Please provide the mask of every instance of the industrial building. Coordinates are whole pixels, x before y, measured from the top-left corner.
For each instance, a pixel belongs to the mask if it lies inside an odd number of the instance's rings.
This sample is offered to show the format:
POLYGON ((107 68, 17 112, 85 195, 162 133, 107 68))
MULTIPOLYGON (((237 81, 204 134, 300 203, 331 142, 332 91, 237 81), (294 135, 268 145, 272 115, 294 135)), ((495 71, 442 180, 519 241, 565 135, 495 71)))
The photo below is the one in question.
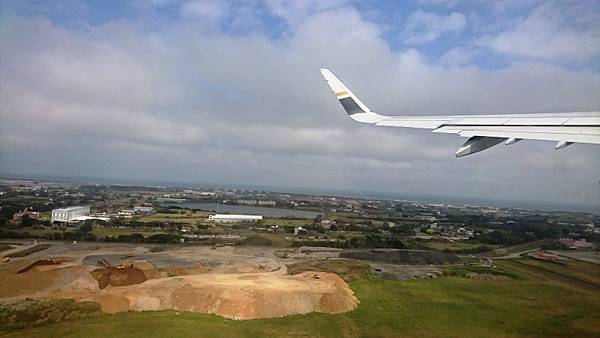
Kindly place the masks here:
POLYGON ((153 207, 141 206, 135 206, 133 210, 133 214, 137 215, 146 216, 152 215, 156 213, 155 209, 153 207))
POLYGON ((223 214, 217 214, 215 215, 209 215, 209 220, 212 221, 220 222, 224 223, 239 222, 248 221, 252 222, 264 219, 261 215, 245 215, 223 214))
POLYGON ((245 199, 239 199, 235 201, 238 204, 243 205, 256 206, 254 205, 263 206, 267 206, 272 207, 276 206, 276 201, 270 200, 265 200, 245 199))
POLYGON ((106 222, 110 221, 110 218, 108 217, 96 216, 79 216, 69 220, 69 222, 77 222, 91 220, 98 220, 106 222))
POLYGON ((90 216, 90 206, 74 206, 72 207, 57 209, 52 210, 51 222, 67 222, 71 221, 76 218, 82 216, 90 216))
POLYGON ((39 219, 39 212, 30 211, 24 210, 26 211, 22 211, 16 212, 13 216, 13 221, 21 221, 24 216, 26 216, 30 218, 31 219, 39 219))

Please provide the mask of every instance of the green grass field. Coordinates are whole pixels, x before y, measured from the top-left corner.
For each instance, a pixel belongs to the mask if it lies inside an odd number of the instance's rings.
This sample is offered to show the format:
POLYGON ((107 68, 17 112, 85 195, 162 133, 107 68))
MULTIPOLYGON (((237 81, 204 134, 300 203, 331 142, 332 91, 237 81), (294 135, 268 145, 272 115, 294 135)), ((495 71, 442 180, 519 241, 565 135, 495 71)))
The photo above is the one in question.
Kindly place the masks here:
POLYGON ((310 219, 289 219, 269 218, 265 218, 262 222, 263 225, 272 225, 285 226, 304 227, 312 224, 314 220, 310 219))
POLYGON ((402 282, 382 280, 371 277, 355 280, 349 283, 360 301, 359 307, 351 312, 339 314, 322 314, 316 313, 278 318, 243 321, 228 320, 214 315, 170 311, 130 312, 112 315, 104 314, 88 318, 40 326, 24 331, 11 332, 9 336, 32 336, 61 337, 70 336, 103 337, 115 336, 144 337, 182 336, 187 337, 278 337, 283 336, 306 337, 377 337, 420 336, 490 337, 507 336, 600 336, 600 293, 575 285, 565 285, 564 281, 554 282, 551 276, 540 277, 539 272, 522 265, 514 268, 514 262, 506 261, 498 263, 501 269, 515 275, 515 279, 494 281, 474 280, 456 276, 402 282))
POLYGON ((562 261, 562 264, 537 260, 532 258, 521 259, 520 262, 545 270, 564 275, 568 277, 577 279, 600 286, 600 266, 587 262, 574 260, 562 261))
POLYGON ((487 253, 481 254, 487 256, 493 256, 497 257, 531 250, 542 247, 543 245, 551 243, 555 241, 551 239, 543 239, 541 240, 533 241, 513 246, 501 248, 496 249, 493 253, 487 253))
POLYGON ((234 230, 234 232, 244 237, 254 236, 257 235, 269 239, 271 242, 271 246, 276 247, 283 248, 290 247, 293 242, 286 240, 286 237, 293 236, 290 234, 278 232, 280 233, 257 232, 250 230, 242 229, 240 230, 234 230))
POLYGON ((94 228, 92 231, 93 234, 99 238, 104 238, 107 236, 130 235, 134 233, 138 233, 143 235, 146 237, 157 234, 166 233, 166 231, 162 229, 144 228, 124 228, 124 229, 109 227, 102 228, 94 228))
MULTIPOLYGON (((93 234, 98 238, 101 239, 105 238, 107 236, 130 235, 134 233, 139 233, 145 236, 150 236, 155 234, 166 233, 166 231, 162 229, 148 228, 127 228, 105 227, 99 228, 93 228, 91 232, 93 234)), ((44 227, 43 229, 25 228, 17 230, 21 232, 26 232, 32 235, 37 236, 42 236, 46 235, 50 233, 58 233, 62 232, 61 230, 44 227)), ((76 228, 67 228, 64 232, 72 232, 76 230, 76 228)))
POLYGON ((135 220, 142 222, 161 222, 182 223, 195 224, 199 222, 207 221, 208 216, 210 212, 200 211, 194 211, 183 209, 185 210, 179 210, 179 213, 174 214, 170 213, 158 213, 153 215, 140 217, 135 220))
POLYGON ((428 242, 422 242, 422 244, 433 250, 444 251, 444 250, 453 251, 458 251, 466 249, 474 249, 483 246, 488 247, 496 249, 499 245, 492 245, 475 243, 453 242, 452 243, 448 242, 432 242, 426 241, 428 242))

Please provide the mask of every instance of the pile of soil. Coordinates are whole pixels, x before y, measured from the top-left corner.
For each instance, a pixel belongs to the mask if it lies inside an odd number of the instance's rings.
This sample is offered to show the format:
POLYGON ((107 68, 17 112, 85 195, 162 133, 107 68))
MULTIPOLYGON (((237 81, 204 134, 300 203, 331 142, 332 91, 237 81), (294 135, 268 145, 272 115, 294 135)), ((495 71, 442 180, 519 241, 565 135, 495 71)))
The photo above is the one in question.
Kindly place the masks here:
POLYGON ((149 280, 142 284, 103 289, 98 292, 73 294, 68 296, 82 300, 99 302, 103 311, 111 313, 133 310, 162 310, 167 309, 216 314, 231 319, 247 319, 276 317, 313 312, 337 313, 353 310, 359 302, 344 280, 334 274, 319 272, 307 272, 293 276, 275 273, 233 274, 206 274, 149 280), (317 273, 320 278, 313 278, 317 273))
POLYGON ((345 251, 341 253, 339 257, 383 262, 392 264, 411 265, 433 265, 454 264, 459 262, 459 258, 455 254, 436 251, 422 250, 370 250, 366 251, 345 251))
POLYGON ((56 278, 57 274, 55 270, 45 271, 41 271, 38 269, 32 269, 25 273, 18 274, 17 272, 34 262, 31 261, 19 261, 17 262, 11 262, 0 267, 0 298, 4 298, 15 297, 23 295, 32 295, 38 292, 45 290, 51 286, 56 278))
POLYGON ((209 266, 201 265, 173 267, 168 267, 158 268, 150 262, 146 260, 136 260, 132 262, 132 267, 142 270, 147 280, 152 279, 180 276, 197 274, 206 273, 212 270, 209 266))
POLYGON ((125 286, 144 283, 147 279, 143 271, 134 267, 125 267, 123 268, 111 267, 101 268, 92 271, 91 273, 98 282, 99 288, 103 289, 110 285, 113 286, 125 286))
POLYGON ((27 272, 32 269, 39 266, 52 265, 57 265, 62 263, 62 261, 54 259, 42 259, 35 261, 32 263, 17 271, 17 273, 23 273, 27 272))

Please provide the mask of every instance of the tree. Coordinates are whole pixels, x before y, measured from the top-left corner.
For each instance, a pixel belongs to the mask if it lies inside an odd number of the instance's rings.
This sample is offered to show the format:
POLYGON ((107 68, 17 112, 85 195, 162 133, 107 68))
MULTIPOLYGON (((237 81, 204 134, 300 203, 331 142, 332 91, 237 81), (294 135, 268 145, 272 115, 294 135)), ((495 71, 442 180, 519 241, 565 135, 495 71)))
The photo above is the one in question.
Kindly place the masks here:
POLYGON ((29 227, 33 225, 33 219, 30 218, 29 215, 26 214, 21 217, 21 226, 24 227, 29 227))
POLYGON ((142 243, 144 240, 145 239, 143 235, 139 233, 134 233, 130 235, 130 241, 133 243, 142 243))
POLYGON ((85 222, 84 224, 80 226, 79 231, 83 233, 87 233, 91 231, 92 231, 92 226, 89 222, 85 222))

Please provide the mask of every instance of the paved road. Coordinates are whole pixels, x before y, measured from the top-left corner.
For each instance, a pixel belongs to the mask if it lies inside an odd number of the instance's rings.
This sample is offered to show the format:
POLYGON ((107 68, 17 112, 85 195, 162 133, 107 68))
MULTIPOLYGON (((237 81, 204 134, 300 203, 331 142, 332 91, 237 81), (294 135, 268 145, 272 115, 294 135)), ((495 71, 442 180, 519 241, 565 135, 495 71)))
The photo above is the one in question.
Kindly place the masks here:
POLYGON ((492 257, 487 257, 485 258, 498 259, 514 259, 519 258, 527 254, 528 253, 538 251, 542 249, 541 247, 538 248, 530 249, 523 251, 509 254, 504 256, 492 257))

